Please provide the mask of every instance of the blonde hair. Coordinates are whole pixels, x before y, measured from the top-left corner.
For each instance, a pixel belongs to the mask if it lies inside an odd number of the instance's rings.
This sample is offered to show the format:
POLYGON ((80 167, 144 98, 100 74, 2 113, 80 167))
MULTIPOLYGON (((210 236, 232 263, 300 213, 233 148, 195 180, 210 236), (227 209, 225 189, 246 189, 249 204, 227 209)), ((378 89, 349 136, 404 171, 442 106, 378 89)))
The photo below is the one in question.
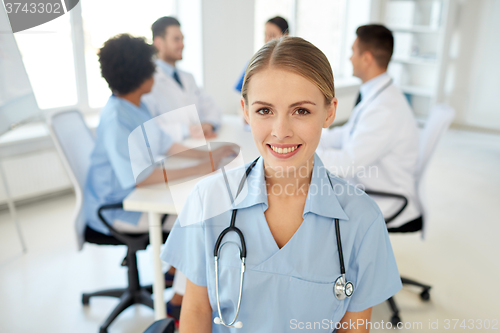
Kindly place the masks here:
POLYGON ((248 104, 248 85, 253 75, 267 68, 276 68, 286 70, 300 75, 315 84, 324 96, 326 105, 329 105, 335 96, 333 73, 329 62, 324 53, 311 43, 299 37, 294 37, 285 36, 268 42, 252 57, 247 67, 244 78, 241 92, 246 104, 248 104))

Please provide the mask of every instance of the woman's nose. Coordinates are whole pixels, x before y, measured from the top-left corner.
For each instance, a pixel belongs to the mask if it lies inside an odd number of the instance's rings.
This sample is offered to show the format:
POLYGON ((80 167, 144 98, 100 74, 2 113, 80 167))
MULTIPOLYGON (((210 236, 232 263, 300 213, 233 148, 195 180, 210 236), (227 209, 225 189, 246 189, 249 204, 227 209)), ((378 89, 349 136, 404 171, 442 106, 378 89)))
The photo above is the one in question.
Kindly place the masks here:
POLYGON ((283 115, 285 116, 280 116, 275 119, 273 126, 272 135, 278 139, 281 140, 285 139, 287 137, 291 137, 293 134, 292 128, 289 120, 287 115, 283 115))

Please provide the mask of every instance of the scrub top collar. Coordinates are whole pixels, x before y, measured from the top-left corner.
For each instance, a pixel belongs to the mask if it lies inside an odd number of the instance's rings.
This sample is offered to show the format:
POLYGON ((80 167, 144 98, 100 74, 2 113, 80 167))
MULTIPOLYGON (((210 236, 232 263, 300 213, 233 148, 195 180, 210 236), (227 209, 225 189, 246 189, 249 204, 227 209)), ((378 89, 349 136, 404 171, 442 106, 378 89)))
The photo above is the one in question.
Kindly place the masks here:
MULTIPOLYGON (((326 174, 327 170, 315 152, 314 159, 314 163, 312 177, 309 190, 303 212, 303 219, 307 213, 311 213, 333 219, 337 218, 341 220, 350 220, 342 208, 335 192, 335 186, 338 182, 335 181, 335 177, 330 174, 330 178, 332 179, 333 189, 326 174)), ((265 204, 264 212, 268 207, 267 190, 264 177, 264 170, 263 159, 261 156, 248 177, 245 186, 248 190, 246 197, 233 207, 236 209, 241 209, 250 207, 259 204, 265 204)), ((345 185, 339 183, 338 190, 345 190, 345 185)))
POLYGON ((146 106, 142 101, 141 99, 140 104, 139 106, 138 106, 123 98, 116 96, 118 95, 112 94, 111 96, 111 100, 115 100, 114 101, 122 106, 122 108, 119 108, 120 116, 122 116, 128 118, 136 112, 139 111, 149 116, 149 112, 146 106))

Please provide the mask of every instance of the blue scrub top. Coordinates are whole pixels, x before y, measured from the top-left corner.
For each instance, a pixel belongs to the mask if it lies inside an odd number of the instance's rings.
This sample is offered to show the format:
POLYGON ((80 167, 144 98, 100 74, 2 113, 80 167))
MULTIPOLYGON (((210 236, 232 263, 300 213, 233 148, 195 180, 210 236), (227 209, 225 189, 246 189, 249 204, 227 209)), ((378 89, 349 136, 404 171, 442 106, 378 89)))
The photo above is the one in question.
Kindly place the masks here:
MULTIPOLYGON (((108 230, 98 217, 97 210, 101 205, 122 202, 127 195, 135 188, 136 182, 132 169, 129 152, 129 136, 134 130, 152 118, 146 106, 142 102, 139 107, 122 98, 112 95, 101 111, 100 122, 96 132, 95 146, 90 158, 90 166, 87 176, 84 192, 84 200, 83 207, 88 227, 105 234, 110 234, 108 230)), ((149 122, 147 128, 147 136, 149 140, 149 144, 155 156, 165 154, 170 148, 173 142, 171 138, 152 122, 149 122)), ((119 209, 103 211, 103 215, 106 220, 111 223, 115 220, 119 220, 137 225, 141 212, 129 212, 119 209)), ((141 179, 145 179, 153 170, 153 166, 140 175, 141 179)))
MULTIPOLYGON (((245 186, 248 190, 244 199, 234 205, 238 210, 235 224, 242 232, 246 240, 247 254, 240 313, 238 318, 246 332, 284 332, 312 323, 316 332, 332 332, 335 324, 342 319, 346 311, 358 312, 383 302, 402 288, 401 281, 383 217, 377 205, 365 193, 331 174, 332 188, 321 160, 315 155, 312 177, 303 213, 303 223, 286 245, 279 249, 269 229, 264 213, 268 205, 262 157, 257 163, 248 178, 245 186), (334 283, 340 274, 340 268, 334 218, 339 218, 347 280, 354 283, 354 293, 351 297, 339 302, 334 295, 334 283)), ((218 315, 215 290, 214 246, 218 236, 230 223, 231 211, 209 218, 205 218, 207 209, 226 193, 214 193, 225 187, 219 184, 223 176, 215 175, 199 182, 192 191, 167 240, 161 258, 184 273, 190 281, 201 286, 206 286, 214 318, 218 315)), ((219 290, 222 315, 226 322, 230 322, 234 317, 238 300, 240 276, 239 240, 235 232, 226 235, 219 259, 220 279, 219 290)), ((213 332, 239 332, 238 329, 213 324, 213 332)), ((240 182, 228 171, 229 183, 240 182)))
POLYGON ((247 63, 241 75, 239 80, 238 81, 235 86, 235 90, 236 90, 241 93, 243 84, 244 78, 248 64, 249 63, 247 63))

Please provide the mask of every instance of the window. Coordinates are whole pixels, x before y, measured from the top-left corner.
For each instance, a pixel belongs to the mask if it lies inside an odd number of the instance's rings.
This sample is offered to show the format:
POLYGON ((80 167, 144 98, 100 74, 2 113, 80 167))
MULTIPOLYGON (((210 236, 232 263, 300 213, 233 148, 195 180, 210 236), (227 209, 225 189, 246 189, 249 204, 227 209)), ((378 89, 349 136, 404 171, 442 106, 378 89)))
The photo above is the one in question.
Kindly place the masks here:
POLYGON ((63 15, 55 19, 39 26, 20 32, 14 34, 38 104, 41 109, 47 109, 70 105, 75 105, 77 102, 77 96, 73 50, 73 45, 71 37, 71 28, 69 15, 63 15))
POLYGON ((85 0, 82 5, 82 14, 84 30, 85 44, 85 59, 89 100, 90 107, 95 108, 103 106, 109 97, 111 93, 105 81, 100 74, 100 69, 97 54, 98 50, 103 44, 109 38, 120 33, 129 33, 135 36, 142 36, 152 43, 151 28, 152 23, 161 16, 171 16, 175 11, 175 0, 143 0, 140 2, 129 0, 85 0))
POLYGON ((41 109, 51 109, 74 105, 83 111, 102 107, 105 103, 110 94, 107 84, 101 77, 97 55, 97 51, 108 38, 120 33, 129 33, 136 36, 144 36, 151 43, 151 25, 158 17, 172 15, 176 12, 176 0, 144 0, 139 3, 131 0, 86 0, 83 5, 81 1, 68 13, 44 24, 15 34, 16 41, 20 50, 38 104, 41 109), (77 80, 77 76, 86 78, 87 86, 81 83, 86 80, 77 80), (83 28, 83 38, 77 35, 83 28), (82 70, 84 63, 86 70, 82 70))
POLYGON ((344 33, 345 7, 345 0, 319 0, 315 1, 301 0, 297 0, 297 20, 296 35, 308 40, 324 52, 330 63, 335 75, 339 72, 341 61, 342 38, 344 33))
POLYGON ((264 39, 264 25, 267 20, 277 15, 284 17, 289 23, 291 35, 301 37, 309 41, 315 45, 325 53, 329 60, 335 73, 339 72, 342 65, 342 61, 345 26, 346 0, 317 0, 313 1, 307 0, 257 0, 255 4, 255 50, 257 50, 263 45, 264 39))

